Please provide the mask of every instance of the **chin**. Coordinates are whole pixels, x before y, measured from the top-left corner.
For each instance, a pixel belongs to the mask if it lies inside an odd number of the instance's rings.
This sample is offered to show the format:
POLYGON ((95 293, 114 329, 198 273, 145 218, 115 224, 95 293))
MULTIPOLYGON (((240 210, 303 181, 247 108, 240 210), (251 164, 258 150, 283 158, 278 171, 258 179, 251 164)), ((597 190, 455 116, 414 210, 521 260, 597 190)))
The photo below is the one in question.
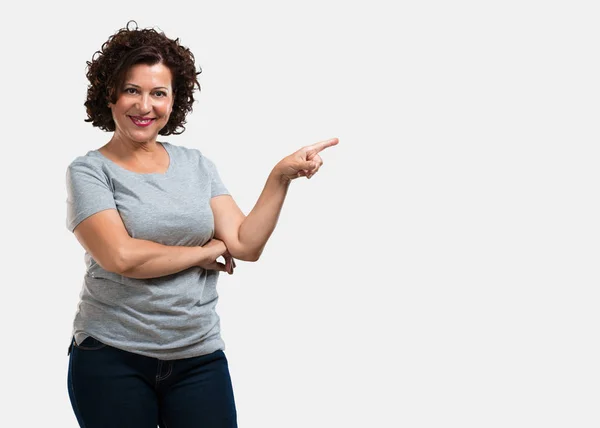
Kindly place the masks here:
POLYGON ((134 141, 139 143, 143 143, 147 142, 151 140, 155 140, 157 138, 157 134, 151 133, 137 134, 139 133, 134 133, 129 135, 130 139, 134 141))

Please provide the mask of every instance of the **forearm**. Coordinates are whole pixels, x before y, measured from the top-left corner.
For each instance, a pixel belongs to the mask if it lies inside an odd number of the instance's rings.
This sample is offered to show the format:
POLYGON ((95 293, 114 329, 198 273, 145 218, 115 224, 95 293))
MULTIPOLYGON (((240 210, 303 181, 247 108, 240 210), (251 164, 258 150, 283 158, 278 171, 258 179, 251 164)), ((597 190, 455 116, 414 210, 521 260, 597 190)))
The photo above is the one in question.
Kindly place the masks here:
POLYGON ((204 247, 196 246, 169 246, 146 240, 132 238, 123 250, 123 260, 122 267, 120 274, 127 277, 139 279, 154 278, 164 276, 182 271, 191 267, 199 265, 205 256, 204 247))
POLYGON ((254 207, 241 224, 239 232, 239 239, 241 246, 245 248, 249 254, 255 254, 255 259, 258 259, 274 229, 278 220, 290 183, 290 181, 285 179, 274 169, 270 174, 263 190, 259 198, 254 207))

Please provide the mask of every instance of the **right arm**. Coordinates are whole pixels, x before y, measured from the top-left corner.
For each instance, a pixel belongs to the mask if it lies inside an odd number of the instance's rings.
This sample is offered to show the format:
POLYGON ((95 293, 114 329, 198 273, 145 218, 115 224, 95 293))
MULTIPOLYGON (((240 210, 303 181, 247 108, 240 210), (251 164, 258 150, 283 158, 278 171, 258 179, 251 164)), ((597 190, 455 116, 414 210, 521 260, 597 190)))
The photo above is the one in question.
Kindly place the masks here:
POLYGON ((206 251, 203 247, 197 246, 193 247, 181 246, 168 246, 146 240, 130 238, 125 243, 121 250, 121 256, 122 262, 119 274, 127 277, 139 279, 152 278, 160 277, 179 272, 202 263, 206 255, 206 251))
POLYGON ((131 278, 142 279, 160 277, 179 272, 188 268, 206 263, 211 252, 200 246, 191 247, 183 246, 168 246, 146 240, 131 238, 128 233, 119 214, 116 209, 107 209, 94 214, 80 222, 74 230, 74 234, 84 248, 103 269, 131 278))

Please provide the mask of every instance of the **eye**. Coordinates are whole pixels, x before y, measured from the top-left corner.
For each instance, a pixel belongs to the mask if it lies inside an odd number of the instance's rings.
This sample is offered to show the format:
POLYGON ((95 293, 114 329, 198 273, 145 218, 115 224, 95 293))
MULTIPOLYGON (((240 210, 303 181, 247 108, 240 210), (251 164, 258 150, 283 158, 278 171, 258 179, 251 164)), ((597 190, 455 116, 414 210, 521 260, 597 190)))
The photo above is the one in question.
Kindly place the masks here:
POLYGON ((156 94, 160 94, 161 97, 167 96, 166 92, 162 91, 157 91, 156 94))
POLYGON ((137 92, 138 91, 134 88, 129 87, 131 88, 126 88, 125 91, 126 92, 130 94, 137 92), (132 91, 134 92, 129 92, 132 91))

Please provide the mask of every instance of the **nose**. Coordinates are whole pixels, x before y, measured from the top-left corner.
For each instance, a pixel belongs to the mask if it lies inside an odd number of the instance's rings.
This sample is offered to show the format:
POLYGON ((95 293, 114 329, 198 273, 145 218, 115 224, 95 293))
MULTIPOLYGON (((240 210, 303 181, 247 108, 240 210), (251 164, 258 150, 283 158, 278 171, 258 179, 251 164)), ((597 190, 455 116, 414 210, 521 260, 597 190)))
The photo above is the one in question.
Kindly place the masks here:
POLYGON ((151 108, 151 99, 149 95, 150 94, 142 94, 138 101, 136 105, 136 108, 140 111, 140 115, 145 114, 150 112, 151 108))

